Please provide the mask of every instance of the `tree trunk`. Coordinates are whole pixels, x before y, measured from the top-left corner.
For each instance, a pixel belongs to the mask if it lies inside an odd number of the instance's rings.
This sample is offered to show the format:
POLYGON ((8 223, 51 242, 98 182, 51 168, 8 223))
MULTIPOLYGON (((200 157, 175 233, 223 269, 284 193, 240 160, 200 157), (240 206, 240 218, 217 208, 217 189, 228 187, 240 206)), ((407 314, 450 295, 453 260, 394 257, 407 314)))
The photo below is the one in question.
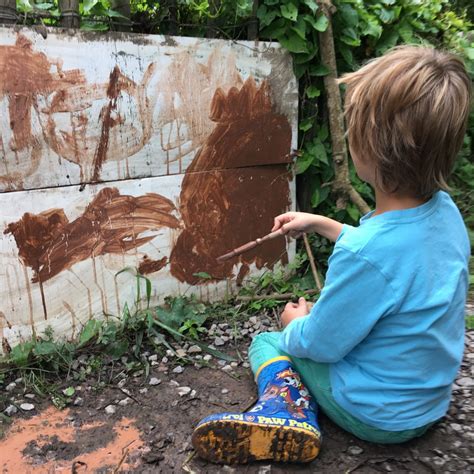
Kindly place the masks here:
POLYGON ((336 81, 337 75, 337 69, 332 24, 332 14, 335 8, 332 4, 331 0, 319 0, 318 3, 321 9, 330 21, 326 31, 319 33, 319 39, 322 63, 330 70, 328 75, 324 76, 324 83, 327 95, 327 99, 332 147, 333 159, 335 170, 335 179, 332 184, 332 190, 338 196, 337 205, 338 208, 345 208, 348 198, 356 205, 362 214, 365 214, 371 210, 365 201, 353 187, 350 181, 349 175, 348 156, 346 143, 343 111, 339 86, 336 81))
POLYGON ((60 26, 66 28, 71 28, 78 29, 80 26, 79 3, 79 0, 59 0, 59 9, 61 13, 60 18, 60 26))
POLYGON ((172 35, 177 35, 178 33, 178 15, 177 0, 169 0, 169 34, 172 35))
POLYGON ((16 23, 17 17, 16 0, 0 0, 0 24, 9 24, 16 23))
POLYGON ((258 18, 257 15, 257 11, 259 7, 259 0, 254 0, 253 3, 252 11, 252 15, 248 27, 248 39, 251 40, 258 40, 259 26, 258 18))
POLYGON ((118 31, 127 32, 131 31, 131 13, 130 0, 111 0, 111 9, 119 13, 128 19, 122 18, 114 18, 113 21, 114 29, 118 31))

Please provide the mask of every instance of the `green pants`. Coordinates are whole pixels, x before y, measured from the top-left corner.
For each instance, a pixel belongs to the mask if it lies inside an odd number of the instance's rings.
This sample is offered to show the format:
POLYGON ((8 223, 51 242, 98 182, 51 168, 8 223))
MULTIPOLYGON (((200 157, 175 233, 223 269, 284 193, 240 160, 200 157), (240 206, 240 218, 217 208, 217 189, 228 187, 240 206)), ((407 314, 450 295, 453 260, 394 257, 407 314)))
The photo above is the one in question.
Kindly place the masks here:
MULTIPOLYGON (((289 356, 295 368, 320 407, 331 420, 345 430, 361 439, 371 442, 388 444, 401 443, 422 435, 433 423, 419 428, 402 431, 387 431, 365 424, 339 406, 332 395, 329 373, 329 364, 318 363, 308 359, 303 359, 289 356)), ((288 356, 278 347, 279 333, 269 332, 259 334, 254 338, 249 351, 249 357, 252 370, 255 375, 260 366, 270 359, 283 355, 288 356)))

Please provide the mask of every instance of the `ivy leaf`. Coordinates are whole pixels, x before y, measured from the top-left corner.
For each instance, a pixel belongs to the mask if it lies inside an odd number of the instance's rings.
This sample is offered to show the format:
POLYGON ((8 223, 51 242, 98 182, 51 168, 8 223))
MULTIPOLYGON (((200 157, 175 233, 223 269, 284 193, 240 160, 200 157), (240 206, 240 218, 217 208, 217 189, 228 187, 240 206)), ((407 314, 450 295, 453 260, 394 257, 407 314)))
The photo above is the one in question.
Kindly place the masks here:
POLYGON ((316 30, 320 32, 325 32, 329 24, 329 20, 328 19, 325 15, 322 15, 318 17, 314 25, 313 25, 316 30))
POLYGON ((372 19, 367 22, 367 23, 361 32, 363 36, 371 36, 375 38, 380 38, 381 35, 383 31, 382 27, 377 20, 372 20, 372 19))
POLYGON ((354 221, 358 221, 361 215, 359 211, 356 207, 351 204, 348 204, 346 210, 348 214, 354 221))
POLYGON ((54 4, 50 3, 37 3, 34 5, 36 9, 43 10, 50 10, 50 9, 54 8, 54 4))
POLYGON ((198 278, 205 279, 212 279, 213 277, 209 274, 205 272, 196 272, 198 273, 193 273, 193 277, 194 276, 198 278))
POLYGON ((85 21, 81 23, 81 25, 80 29, 84 31, 108 31, 109 29, 109 25, 105 23, 99 22, 95 22, 85 21))
POLYGON ((310 85, 306 90, 306 94, 308 98, 312 99, 313 98, 319 97, 322 91, 315 86, 314 85, 310 85))
POLYGON ((402 21, 398 30, 399 33, 402 38, 406 43, 410 43, 412 41, 413 37, 413 30, 412 26, 407 22, 409 21, 402 21))
POLYGON ((338 13, 339 11, 345 24, 350 27, 354 27, 358 26, 359 22, 359 16, 357 12, 353 7, 348 4, 341 3, 338 7, 338 13))
POLYGON ((296 160, 295 171, 296 175, 298 175, 304 173, 311 165, 313 161, 313 157, 310 153, 303 152, 302 156, 298 157, 297 162, 296 160))
POLYGON ((306 118, 301 121, 299 125, 299 129, 304 132, 305 132, 311 129, 314 123, 314 118, 306 118))
POLYGON ((323 64, 319 64, 321 65, 310 66, 309 74, 312 76, 324 76, 330 73, 331 72, 329 68, 323 64))
POLYGON ((328 162, 326 150, 323 143, 318 140, 320 139, 317 139, 314 144, 311 148, 311 151, 314 155, 317 160, 322 162, 326 164, 327 166, 328 162))
POLYGON ((292 53, 307 53, 308 51, 307 44, 305 40, 304 40, 294 32, 290 31, 288 35, 280 37, 278 39, 282 46, 292 53))
POLYGON ((33 11, 33 8, 29 0, 17 0, 17 6, 19 11, 25 12, 27 13, 33 11))
POLYGON ((298 16, 298 9, 294 4, 291 3, 287 4, 281 5, 280 10, 283 17, 291 21, 296 21, 296 20, 298 16))
POLYGON ((311 198, 311 205, 313 208, 317 208, 320 203, 324 202, 327 198, 330 190, 328 185, 324 187, 316 187, 314 191, 311 198))
POLYGON ((296 25, 292 26, 291 29, 296 32, 301 39, 306 40, 306 23, 303 18, 303 17, 299 16, 296 25))
POLYGON ((83 10, 85 14, 89 13, 99 2, 100 4, 100 0, 84 0, 83 5, 83 10))
POLYGON ((356 47, 360 45, 361 43, 360 39, 357 34, 355 30, 352 28, 346 28, 342 31, 341 40, 341 41, 350 46, 354 46, 356 47))
POLYGON ((261 27, 266 27, 272 24, 273 21, 279 16, 277 10, 273 9, 268 10, 266 6, 267 5, 262 5, 258 8, 257 12, 257 16, 260 22, 261 27))
POLYGON ((274 21, 268 26, 261 31, 261 36, 264 38, 278 39, 278 38, 283 36, 287 30, 286 21, 281 17, 274 21))
POLYGON ((311 12, 314 14, 316 14, 317 9, 318 11, 318 6, 315 0, 303 0, 303 3, 310 8, 311 12))
POLYGON ((352 67, 354 67, 354 60, 352 52, 350 48, 345 45, 341 44, 339 47, 339 51, 346 62, 352 67))
POLYGON ((98 335, 101 325, 99 321, 91 319, 86 324, 81 332, 79 339, 79 347, 87 343, 93 338, 98 335))

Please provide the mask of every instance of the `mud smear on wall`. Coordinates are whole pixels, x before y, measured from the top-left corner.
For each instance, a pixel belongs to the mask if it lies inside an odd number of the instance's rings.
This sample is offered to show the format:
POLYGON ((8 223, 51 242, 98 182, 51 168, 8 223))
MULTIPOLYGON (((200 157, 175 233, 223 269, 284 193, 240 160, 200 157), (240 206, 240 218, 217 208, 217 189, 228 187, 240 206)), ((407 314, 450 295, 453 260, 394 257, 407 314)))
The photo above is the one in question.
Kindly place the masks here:
POLYGON ((18 34, 16 44, 12 46, 0 46, 0 100, 6 96, 8 104, 7 111, 11 130, 1 131, 0 150, 4 158, 0 172, 0 183, 6 184, 9 189, 23 189, 23 180, 38 170, 42 158, 48 147, 62 158, 79 166, 81 182, 99 181, 102 165, 107 160, 121 161, 137 153, 150 139, 153 133, 152 118, 158 91, 147 89, 156 69, 155 63, 149 64, 140 83, 136 83, 121 72, 118 66, 114 67, 107 82, 88 84, 81 69, 63 71, 61 61, 48 58, 44 53, 34 52, 31 41, 22 34, 18 34), (135 109, 136 121, 126 120, 124 112, 125 103, 129 110, 135 109), (97 118, 93 104, 97 102, 104 103, 97 118), (69 114, 69 120, 64 119, 64 113, 69 114))
POLYGON ((238 276, 241 280, 248 271, 248 266, 254 261, 259 269, 264 266, 272 267, 278 260, 287 261, 285 238, 274 240, 254 250, 222 264, 216 262, 217 257, 232 249, 269 232, 274 217, 287 209, 290 203, 289 194, 289 182, 291 175, 287 169, 291 144, 291 129, 286 117, 273 110, 268 83, 264 81, 258 89, 254 80, 250 77, 241 89, 231 88, 227 94, 218 88, 211 103, 211 119, 217 124, 186 172, 182 185, 179 210, 185 227, 171 253, 171 272, 178 280, 192 284, 203 282, 193 274, 206 271, 216 279, 231 278, 233 266, 240 261, 242 265, 238 276))
POLYGON ((139 247, 154 239, 157 235, 139 236, 144 232, 157 230, 163 227, 177 229, 180 222, 171 214, 176 208, 171 201, 158 194, 150 193, 137 197, 121 195, 116 188, 103 188, 87 207, 83 215, 70 223, 63 209, 51 209, 38 214, 25 213, 19 221, 9 224, 4 233, 13 235, 19 250, 19 256, 25 266, 29 266, 34 271, 33 282, 45 282, 61 272, 72 267, 75 263, 109 253, 122 254, 139 247))
POLYGON ((168 262, 167 257, 157 260, 152 260, 145 256, 138 268, 138 270, 141 275, 145 275, 157 272, 158 271, 165 267, 168 262))

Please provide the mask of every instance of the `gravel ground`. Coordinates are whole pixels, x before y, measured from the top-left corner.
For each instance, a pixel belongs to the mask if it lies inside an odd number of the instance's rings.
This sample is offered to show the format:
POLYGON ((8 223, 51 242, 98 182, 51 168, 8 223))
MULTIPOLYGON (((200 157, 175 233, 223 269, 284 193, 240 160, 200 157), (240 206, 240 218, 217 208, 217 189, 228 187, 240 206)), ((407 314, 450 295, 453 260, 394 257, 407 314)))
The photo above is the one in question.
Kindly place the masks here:
MULTIPOLYGON (((446 417, 421 438, 401 445, 382 446, 366 443, 346 433, 321 414, 320 422, 324 438, 321 454, 313 463, 303 466, 262 463, 245 466, 224 467, 208 464, 192 456, 190 437, 193 427, 203 417, 211 413, 226 411, 240 412, 249 407, 256 396, 255 387, 246 357, 250 339, 262 331, 277 330, 276 319, 252 317, 237 324, 214 323, 209 330, 207 343, 222 351, 239 355, 242 359, 228 363, 203 352, 198 345, 186 344, 176 348, 176 355, 169 351, 165 354, 144 353, 152 367, 147 378, 142 369, 128 375, 123 369, 127 359, 76 385, 67 410, 60 412, 54 435, 46 435, 43 428, 53 418, 50 401, 24 391, 22 381, 18 379, 7 384, 1 409, 13 422, 6 436, 0 443, 0 467, 4 473, 21 472, 30 467, 32 472, 58 472, 63 469, 79 472, 174 472, 207 473, 217 472, 256 473, 319 472, 323 473, 346 472, 370 473, 381 472, 411 472, 415 473, 474 472, 474 331, 467 331, 464 360, 454 386, 451 407, 446 417), (132 441, 134 449, 111 442, 119 440, 124 425, 138 429, 132 441), (43 427, 30 435, 22 422, 28 421, 29 427, 37 425, 43 427), (13 450, 21 453, 21 467, 10 455, 13 450), (110 380, 102 390, 96 390, 99 380, 110 380), (100 458, 106 447, 109 453, 108 457, 100 458), (22 442, 14 437, 23 434, 22 442), (61 427, 68 432, 62 436, 61 427)), ((89 357, 85 356, 78 361, 79 365, 87 366, 89 357)), ((470 304, 468 310, 472 315, 474 306, 470 304)))

